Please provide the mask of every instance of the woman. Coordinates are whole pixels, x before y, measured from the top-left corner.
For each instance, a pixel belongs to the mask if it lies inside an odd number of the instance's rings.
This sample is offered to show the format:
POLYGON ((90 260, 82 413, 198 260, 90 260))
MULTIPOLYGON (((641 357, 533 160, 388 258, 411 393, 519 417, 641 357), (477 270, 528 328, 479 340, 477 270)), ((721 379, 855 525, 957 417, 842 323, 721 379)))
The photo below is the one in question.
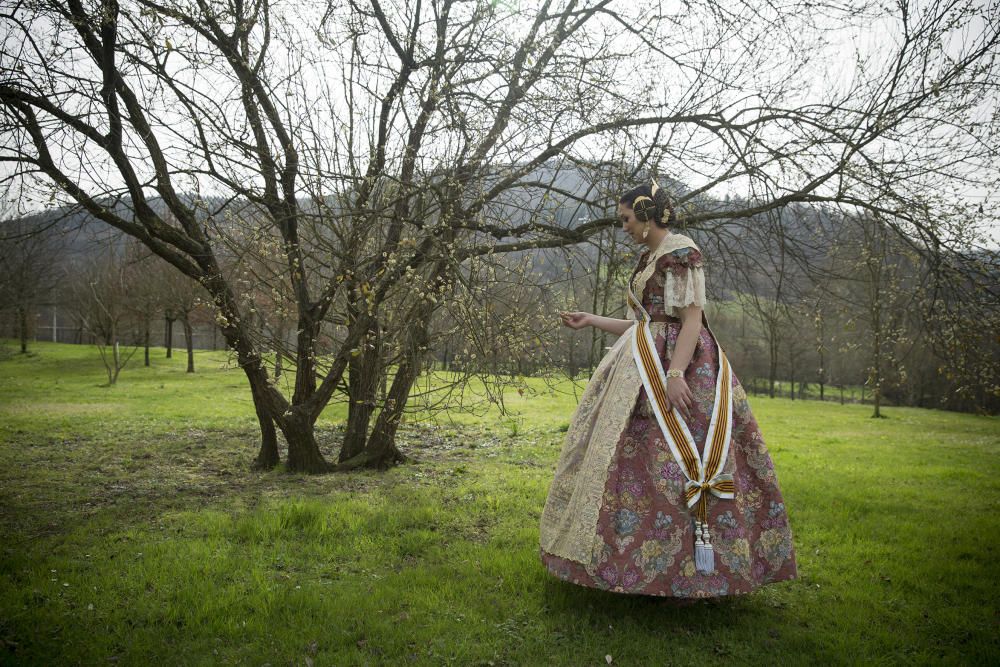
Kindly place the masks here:
POLYGON ((582 312, 561 313, 563 324, 576 330, 589 325, 620 336, 595 371, 572 418, 540 521, 541 560, 551 574, 572 583, 622 593, 689 598, 716 597, 750 592, 762 584, 796 578, 796 564, 788 518, 768 451, 742 388, 706 320, 704 276, 701 251, 689 237, 668 230, 677 217, 664 192, 654 184, 637 187, 621 197, 618 208, 623 230, 636 242, 645 246, 627 292, 629 319, 615 319, 582 312))

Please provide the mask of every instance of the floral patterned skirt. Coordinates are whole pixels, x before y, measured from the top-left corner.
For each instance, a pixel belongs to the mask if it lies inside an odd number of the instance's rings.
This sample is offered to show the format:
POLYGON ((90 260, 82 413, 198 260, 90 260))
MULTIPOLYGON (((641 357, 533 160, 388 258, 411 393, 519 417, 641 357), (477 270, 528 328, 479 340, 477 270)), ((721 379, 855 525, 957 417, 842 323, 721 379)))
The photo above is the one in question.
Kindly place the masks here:
MULTIPOLYGON (((683 501, 684 475, 673 457, 648 402, 645 391, 641 391, 609 466, 597 527, 599 538, 590 563, 579 563, 541 551, 539 556, 550 574, 568 582, 618 593, 690 598, 724 596, 750 592, 763 584, 796 578, 797 572, 790 525, 771 459, 740 382, 732 372, 733 424, 731 445, 724 471, 733 473, 736 488, 734 500, 708 495, 708 516, 715 557, 715 573, 703 574, 696 571, 694 557, 693 516, 683 501)), ((719 368, 717 349, 712 333, 703 326, 685 377, 695 399, 688 425, 698 449, 702 454, 713 407, 716 379, 719 368)), ((673 350, 681 324, 670 322, 655 341, 665 369, 670 365, 663 350, 673 350)))

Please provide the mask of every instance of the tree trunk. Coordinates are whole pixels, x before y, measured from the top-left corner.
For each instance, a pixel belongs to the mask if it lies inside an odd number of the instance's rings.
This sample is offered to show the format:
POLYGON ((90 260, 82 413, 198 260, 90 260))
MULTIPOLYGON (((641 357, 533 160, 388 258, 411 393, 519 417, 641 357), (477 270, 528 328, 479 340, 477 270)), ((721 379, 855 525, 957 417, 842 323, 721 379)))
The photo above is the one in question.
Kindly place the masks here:
POLYGON ((777 353, 775 340, 776 336, 773 331, 774 327, 772 325, 769 337, 769 398, 775 398, 776 388, 777 360, 777 353))
POLYGON ((334 468, 324 458, 319 450, 314 431, 314 422, 308 417, 293 412, 281 416, 277 421, 288 445, 286 469, 290 472, 320 473, 329 472, 334 468))
POLYGON ((251 391, 261 433, 261 442, 260 449, 256 458, 251 465, 251 470, 269 470, 274 468, 280 461, 277 439, 276 430, 265 400, 255 388, 251 381, 251 391))
POLYGON ((380 373, 380 345, 379 326, 375 323, 369 328, 367 336, 360 345, 362 353, 351 359, 348 371, 348 393, 349 397, 348 420, 343 444, 337 462, 343 462, 354 457, 365 449, 370 421, 375 408, 375 401, 380 373), (369 349, 370 343, 375 349, 369 349))
MULTIPOLYGON (((296 355, 296 390, 291 402, 287 401, 276 388, 269 384, 268 371, 264 360, 239 322, 233 296, 225 285, 216 283, 220 274, 216 268, 206 286, 228 321, 221 329, 229 347, 236 351, 239 363, 244 370, 252 389, 262 434, 261 452, 258 458, 259 466, 265 466, 277 461, 277 448, 271 433, 274 426, 281 430, 287 444, 286 470, 290 472, 321 473, 328 472, 332 469, 320 451, 314 433, 314 424, 329 397, 328 392, 344 369, 336 361, 334 365, 342 370, 331 371, 327 377, 321 405, 314 399, 315 362, 312 356, 315 351, 312 341, 319 335, 318 324, 298 337, 300 345, 296 355)), ((350 337, 345 343, 354 345, 350 337)))
POLYGON ((121 368, 120 353, 119 342, 115 332, 112 347, 112 365, 108 367, 109 379, 109 386, 115 384, 121 368))
POLYGON ((349 458, 339 461, 333 470, 342 471, 363 467, 373 467, 383 471, 394 464, 413 460, 398 449, 395 443, 395 437, 406 402, 413 384, 419 375, 419 363, 412 363, 411 359, 400 366, 395 376, 384 407, 380 413, 364 450, 349 458))
POLYGON ((173 318, 165 317, 165 329, 164 344, 166 348, 166 358, 172 358, 172 342, 173 318))
POLYGON ((275 424, 280 429, 288 446, 286 468, 288 472, 323 473, 331 471, 331 466, 324 458, 315 439, 314 428, 314 419, 299 409, 291 406, 281 414, 281 408, 269 397, 270 391, 266 384, 266 369, 262 366, 260 357, 255 355, 245 360, 245 371, 249 379, 262 436, 261 449, 252 467, 256 469, 267 469, 276 465, 279 459, 275 430, 275 424))
POLYGON ((22 305, 17 306, 19 325, 20 350, 23 355, 27 353, 28 336, 27 313, 27 308, 22 305))
POLYGON ((343 457, 333 469, 338 471, 349 470, 360 467, 372 467, 383 470, 395 464, 413 460, 398 449, 395 443, 395 436, 412 387, 420 373, 422 363, 428 343, 433 307, 425 304, 414 309, 413 314, 408 321, 413 323, 409 330, 406 345, 407 352, 396 373, 382 409, 363 450, 350 457, 343 457))
POLYGON ((187 368, 186 372, 191 373, 195 373, 193 349, 193 331, 189 320, 186 316, 181 319, 184 333, 187 353, 187 368))
MULTIPOLYGON (((871 376, 873 379, 873 404, 874 408, 872 418, 878 418, 882 415, 880 413, 881 395, 881 346, 880 331, 876 329, 874 340, 874 363, 871 376)), ((875 322, 877 328, 879 322, 877 316, 875 322)))
POLYGON ((150 358, 150 323, 148 319, 144 322, 144 367, 151 367, 150 358))
MULTIPOLYGON (((278 463, 279 457, 275 429, 275 425, 281 430, 288 446, 287 470, 291 472, 321 473, 330 471, 330 464, 325 460, 320 452, 314 436, 314 419, 287 404, 276 390, 268 386, 268 374, 262 358, 249 341, 245 331, 240 326, 226 325, 221 330, 229 347, 235 351, 249 383, 261 432, 261 447, 252 467, 258 469, 269 469, 278 463)), ((217 302, 229 307, 230 295, 224 291, 217 298, 217 302)))

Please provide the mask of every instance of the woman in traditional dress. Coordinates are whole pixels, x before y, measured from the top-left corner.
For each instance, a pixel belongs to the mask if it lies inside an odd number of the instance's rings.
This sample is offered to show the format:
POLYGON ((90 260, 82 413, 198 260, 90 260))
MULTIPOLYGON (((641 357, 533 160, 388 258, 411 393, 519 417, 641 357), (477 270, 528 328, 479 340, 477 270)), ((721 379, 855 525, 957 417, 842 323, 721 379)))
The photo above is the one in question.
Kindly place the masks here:
POLYGON ((628 319, 616 319, 583 312, 561 313, 564 324, 576 330, 591 325, 619 336, 591 377, 571 421, 541 518, 539 555, 551 575, 576 584, 620 593, 687 598, 702 598, 747 593, 764 584, 796 578, 796 563, 788 517, 769 454, 744 392, 704 314, 705 290, 702 254, 692 239, 668 229, 677 218, 665 192, 654 184, 638 186, 621 197, 618 208, 623 230, 644 249, 627 290, 628 319))

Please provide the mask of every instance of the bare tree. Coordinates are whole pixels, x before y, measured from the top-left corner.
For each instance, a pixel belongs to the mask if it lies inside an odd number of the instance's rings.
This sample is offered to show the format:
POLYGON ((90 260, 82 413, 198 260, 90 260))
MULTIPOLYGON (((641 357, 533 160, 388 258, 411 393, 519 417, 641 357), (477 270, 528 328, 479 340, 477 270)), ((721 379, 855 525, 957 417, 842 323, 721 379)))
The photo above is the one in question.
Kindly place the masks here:
POLYGON ((830 372, 827 364, 828 360, 828 353, 830 342, 828 330, 828 310, 821 296, 811 295, 804 304, 805 315, 811 320, 813 335, 812 341, 815 347, 817 364, 816 369, 816 381, 820 388, 819 400, 825 400, 825 388, 830 376, 830 372))
POLYGON ((1000 325, 1000 252, 993 250, 968 259, 951 256, 937 257, 941 264, 936 270, 920 263, 921 276, 925 276, 920 292, 920 307, 908 312, 911 329, 915 329, 914 320, 918 320, 921 346, 928 353, 922 366, 917 368, 919 393, 913 399, 919 406, 930 400, 939 407, 989 414, 1000 412, 1000 325))
POLYGON ((192 323, 195 319, 199 310, 207 300, 207 294, 199 283, 169 267, 162 267, 169 270, 160 271, 162 302, 165 311, 170 313, 175 319, 181 323, 184 334, 187 357, 187 373, 195 373, 193 330, 192 323))
POLYGON ((2 10, 10 36, 0 50, 2 130, 9 135, 0 159, 15 166, 6 182, 18 192, 48 191, 137 239, 210 293, 220 328, 249 381, 262 431, 261 465, 277 462, 275 425, 288 443, 288 469, 312 471, 388 465, 407 458, 395 445, 395 432, 433 341, 434 319, 443 304, 482 296, 470 262, 511 252, 579 243, 615 223, 610 196, 620 184, 656 172, 691 185, 677 194, 690 229, 702 229, 717 251, 739 260, 740 222, 799 201, 877 210, 902 232, 926 245, 948 236, 925 195, 947 185, 949 171, 934 167, 943 156, 962 156, 955 170, 990 164, 989 126, 961 123, 979 111, 983 87, 995 84, 996 23, 956 51, 945 52, 944 38, 974 20, 977 2, 902 3, 886 12, 864 1, 835 7, 802 1, 779 7, 697 0, 680 7, 546 1, 530 14, 487 2, 262 3, 155 0, 46 0, 25 4, 4 0, 2 10), (828 37, 878 19, 892 25, 900 38, 886 52, 860 54, 856 75, 818 92, 809 90, 804 74, 828 37), (247 310, 247 293, 276 292, 295 320, 294 339, 286 350, 296 378, 286 392, 275 382, 264 360, 274 336, 247 310), (342 391, 352 403, 343 455, 333 467, 322 457, 312 429, 323 408, 342 391), (749 188, 740 206, 704 207, 702 196, 724 186, 749 188), (582 173, 594 188, 567 186, 567 176, 582 173), (249 286, 239 282, 250 264, 262 271, 249 286))
POLYGON ((755 227, 753 237, 757 240, 754 265, 758 268, 752 273, 754 279, 745 295, 744 303, 761 328, 767 343, 768 373, 768 393, 771 398, 775 398, 776 384, 783 345, 787 339, 785 328, 795 317, 790 311, 790 303, 794 301, 798 286, 793 277, 794 273, 789 256, 787 239, 782 232, 780 212, 769 213, 762 219, 768 223, 755 227), (763 257, 764 252, 771 256, 763 257))
POLYGON ((907 382, 904 361, 909 355, 916 340, 912 330, 907 327, 907 314, 921 305, 924 287, 913 252, 902 245, 878 214, 846 217, 847 237, 838 248, 846 273, 852 276, 853 290, 848 291, 855 302, 853 311, 861 333, 859 347, 866 354, 867 364, 864 386, 871 391, 874 418, 882 417, 881 406, 887 387, 907 382))
POLYGON ((62 235, 46 231, 47 225, 36 220, 22 218, 13 220, 0 221, 0 310, 12 310, 15 316, 21 354, 28 353, 28 339, 32 336, 36 309, 43 301, 50 300, 61 276, 61 262, 64 250, 62 235))
POLYGON ((112 246, 102 253, 90 257, 72 272, 73 278, 70 289, 74 309, 84 329, 93 336, 107 374, 108 386, 115 385, 121 372, 138 349, 138 323, 134 316, 134 308, 129 302, 130 292, 128 264, 122 252, 112 246))
POLYGON ((158 257, 150 253, 145 246, 133 238, 129 238, 126 244, 126 282, 130 288, 130 296, 128 303, 138 326, 144 352, 144 366, 151 366, 150 348, 153 322, 162 315, 168 294, 165 288, 167 271, 176 272, 173 268, 166 264, 158 257))

